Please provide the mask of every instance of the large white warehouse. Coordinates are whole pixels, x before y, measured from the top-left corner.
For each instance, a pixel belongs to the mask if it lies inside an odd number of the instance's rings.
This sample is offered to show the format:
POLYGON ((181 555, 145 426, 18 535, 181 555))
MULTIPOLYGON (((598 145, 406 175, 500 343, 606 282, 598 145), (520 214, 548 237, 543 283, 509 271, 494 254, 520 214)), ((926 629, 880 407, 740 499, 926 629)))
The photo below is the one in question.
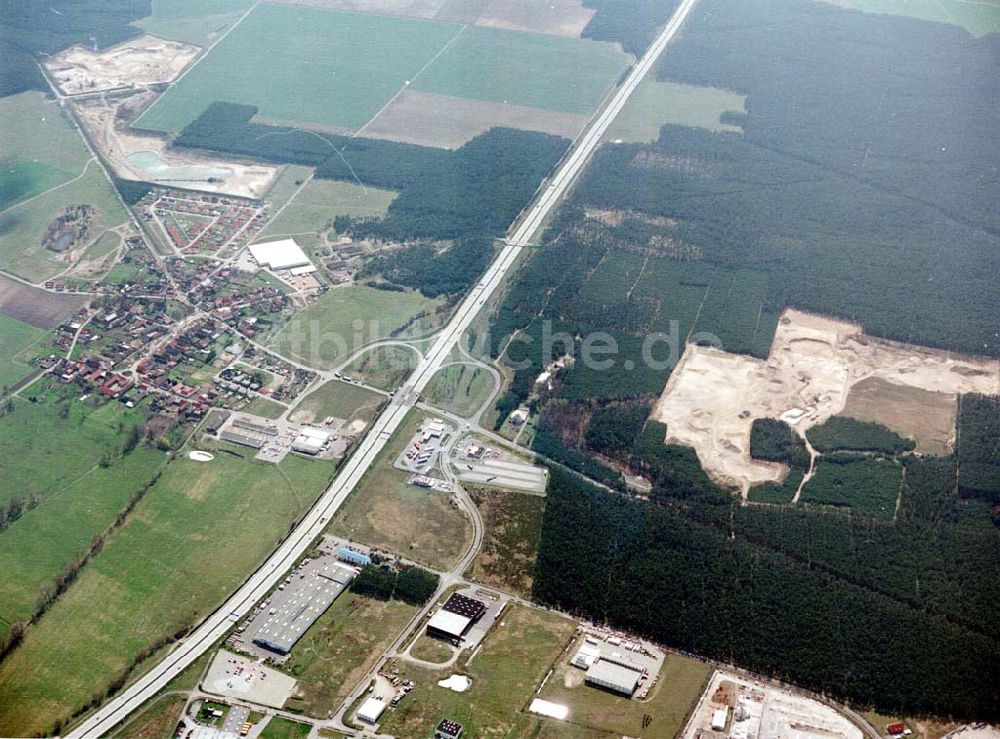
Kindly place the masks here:
POLYGON ((273 270, 283 270, 306 266, 311 266, 310 260, 296 242, 292 239, 284 239, 275 241, 252 245, 248 249, 260 267, 267 267, 273 270))

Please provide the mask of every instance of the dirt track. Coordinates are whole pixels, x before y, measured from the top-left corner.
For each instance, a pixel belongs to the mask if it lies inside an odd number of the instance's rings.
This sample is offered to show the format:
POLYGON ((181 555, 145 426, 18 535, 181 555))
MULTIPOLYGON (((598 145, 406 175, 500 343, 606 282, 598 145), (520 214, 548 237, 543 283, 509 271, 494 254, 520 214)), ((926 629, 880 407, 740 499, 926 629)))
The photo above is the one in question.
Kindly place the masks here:
MULTIPOLYGON (((651 416, 668 425, 667 442, 692 446, 709 475, 719 483, 746 491, 753 485, 782 478, 786 470, 782 466, 754 461, 749 458, 749 437, 752 420, 759 417, 783 418, 801 432, 843 411, 852 388, 865 379, 876 378, 901 392, 910 389, 944 394, 951 399, 927 407, 929 425, 941 430, 941 413, 954 415, 954 395, 960 393, 1000 394, 1000 361, 953 355, 946 352, 877 339, 863 334, 859 326, 788 309, 781 317, 767 361, 746 356, 730 354, 708 347, 688 346, 651 416)), ((914 428, 900 428, 899 418, 886 411, 878 414, 878 404, 871 407, 879 421, 915 436, 914 428)))

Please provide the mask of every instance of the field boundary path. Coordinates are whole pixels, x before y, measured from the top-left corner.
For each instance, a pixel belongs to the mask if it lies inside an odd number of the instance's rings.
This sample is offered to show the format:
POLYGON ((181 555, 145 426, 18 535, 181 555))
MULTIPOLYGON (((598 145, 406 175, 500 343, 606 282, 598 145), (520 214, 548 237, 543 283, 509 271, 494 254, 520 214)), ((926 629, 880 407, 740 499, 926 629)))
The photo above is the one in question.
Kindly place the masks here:
POLYGON ((502 282, 519 255, 572 185, 617 115, 685 21, 698 0, 683 0, 663 30, 561 163, 553 176, 541 185, 533 202, 513 226, 502 250, 474 288, 468 294, 404 386, 371 425, 352 456, 346 460, 329 487, 274 552, 218 609, 209 615, 165 657, 138 680, 68 733, 72 737, 103 737, 167 685, 169 681, 217 643, 242 618, 277 584, 320 534, 370 468, 389 439, 409 413, 421 393, 502 282))

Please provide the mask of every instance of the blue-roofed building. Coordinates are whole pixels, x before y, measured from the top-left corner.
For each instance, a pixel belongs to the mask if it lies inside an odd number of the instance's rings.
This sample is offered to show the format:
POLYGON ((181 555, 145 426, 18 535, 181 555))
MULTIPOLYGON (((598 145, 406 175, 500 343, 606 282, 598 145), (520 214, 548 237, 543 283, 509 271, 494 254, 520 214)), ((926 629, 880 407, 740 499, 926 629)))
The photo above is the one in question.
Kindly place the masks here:
POLYGON ((371 559, 369 556, 362 553, 346 547, 340 547, 338 551, 338 558, 346 562, 359 566, 366 566, 371 564, 371 559))

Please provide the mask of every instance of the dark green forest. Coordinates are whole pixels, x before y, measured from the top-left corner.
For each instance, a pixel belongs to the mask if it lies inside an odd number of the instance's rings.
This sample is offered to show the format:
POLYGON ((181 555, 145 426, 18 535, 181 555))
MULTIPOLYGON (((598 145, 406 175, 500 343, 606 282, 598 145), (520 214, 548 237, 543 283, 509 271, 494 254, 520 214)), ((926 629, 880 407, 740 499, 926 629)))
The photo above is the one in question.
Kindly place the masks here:
POLYGON ((493 240, 488 237, 468 237, 456 241, 453 245, 444 248, 428 243, 423 243, 378 256, 367 262, 359 274, 360 278, 378 274, 394 285, 418 289, 426 296, 432 298, 442 295, 457 295, 464 292, 487 268, 494 254, 493 240))
POLYGON ((625 51, 640 57, 679 4, 679 0, 583 0, 583 7, 596 9, 596 13, 583 31, 583 37, 601 41, 620 42, 625 51))
MULTIPOLYGON (((961 396, 958 426, 959 430, 957 448, 959 489, 962 495, 983 498, 1000 507, 1000 398, 977 395, 961 396)), ((1000 521, 1000 512, 995 512, 996 517, 1000 521)))
POLYGON ((750 445, 750 454, 752 458, 781 463, 798 468, 809 468, 810 456, 802 440, 786 422, 777 419, 767 418, 753 419, 751 428, 750 445))
POLYGON ((1000 349, 995 333, 1000 300, 992 277, 1000 272, 1000 151, 995 145, 995 104, 1000 88, 995 62, 1000 50, 1000 35, 974 39, 959 28, 895 17, 848 12, 824 3, 782 0, 719 0, 696 7, 680 40, 657 68, 658 78, 730 89, 746 94, 746 114, 738 117, 742 135, 665 126, 656 144, 605 146, 575 194, 578 204, 635 211, 677 223, 661 231, 704 260, 762 271, 769 277, 766 305, 772 312, 788 304, 862 322, 870 332, 893 339, 996 356, 1000 349))
POLYGON ((852 451, 875 452, 888 455, 894 455, 913 450, 915 446, 915 441, 900 436, 883 425, 877 423, 862 421, 850 417, 834 416, 823 423, 808 430, 806 435, 810 443, 817 451, 826 452, 839 450, 852 451))
MULTIPOLYGON (((944 536, 946 552, 921 544, 912 553, 901 544, 915 533, 935 536, 935 526, 919 519, 909 531, 831 516, 690 501, 654 505, 603 492, 554 467, 551 472, 533 595, 540 601, 639 633, 673 646, 739 664, 744 667, 889 712, 926 713, 990 719, 1000 714, 1000 646, 990 625, 997 616, 997 586, 987 574, 976 578, 985 593, 963 593, 954 604, 945 597, 957 588, 948 575, 967 574, 961 556, 996 557, 996 534, 973 541, 944 536), (914 575, 926 572, 928 580, 913 597, 914 575), (898 564, 879 548, 891 544, 898 564), (858 562, 861 547, 874 561, 858 562)), ((910 494, 913 503, 936 494, 936 477, 930 474, 926 490, 910 494)))

